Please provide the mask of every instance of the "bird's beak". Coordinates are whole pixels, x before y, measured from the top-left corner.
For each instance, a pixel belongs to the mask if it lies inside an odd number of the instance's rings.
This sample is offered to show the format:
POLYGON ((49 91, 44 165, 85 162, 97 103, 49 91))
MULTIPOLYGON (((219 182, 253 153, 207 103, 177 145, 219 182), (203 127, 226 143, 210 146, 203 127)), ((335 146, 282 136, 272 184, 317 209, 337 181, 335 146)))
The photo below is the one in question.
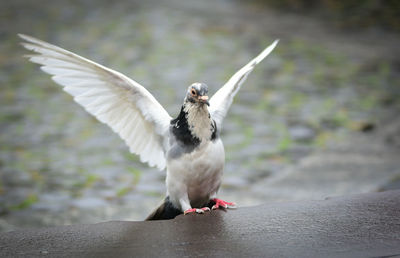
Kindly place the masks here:
POLYGON ((204 103, 208 105, 209 106, 210 105, 208 100, 208 96, 199 96, 198 98, 201 103, 204 103))

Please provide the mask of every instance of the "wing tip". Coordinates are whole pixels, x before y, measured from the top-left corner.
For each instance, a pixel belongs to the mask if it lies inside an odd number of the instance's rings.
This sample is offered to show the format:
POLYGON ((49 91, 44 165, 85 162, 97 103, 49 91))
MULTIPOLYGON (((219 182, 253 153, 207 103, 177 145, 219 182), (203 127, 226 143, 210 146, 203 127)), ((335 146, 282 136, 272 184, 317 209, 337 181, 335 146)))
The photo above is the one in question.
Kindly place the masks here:
POLYGON ((29 42, 33 42, 34 38, 28 35, 21 33, 17 33, 18 37, 19 37, 24 40, 29 42))
POLYGON ((50 47, 56 49, 62 49, 58 47, 49 43, 34 37, 21 33, 17 33, 17 34, 20 38, 24 40, 25 41, 20 43, 23 44, 31 44, 34 46, 46 47, 50 47))
POLYGON ((274 49, 278 44, 280 40, 281 39, 275 39, 271 45, 272 47, 273 45, 272 49, 274 49))
POLYGON ((280 39, 275 39, 272 44, 269 45, 264 51, 268 53, 267 55, 272 52, 278 43, 279 43, 280 39))
POLYGON ((279 41, 279 39, 275 39, 277 40, 274 40, 272 44, 271 44, 267 47, 256 57, 249 63, 251 63, 253 67, 259 63, 269 55, 275 48, 279 41))
POLYGON ((18 37, 19 37, 25 41, 19 42, 19 43, 21 46, 30 51, 37 52, 35 49, 35 48, 40 46, 39 45, 40 40, 37 39, 28 35, 20 33, 17 33, 18 37))

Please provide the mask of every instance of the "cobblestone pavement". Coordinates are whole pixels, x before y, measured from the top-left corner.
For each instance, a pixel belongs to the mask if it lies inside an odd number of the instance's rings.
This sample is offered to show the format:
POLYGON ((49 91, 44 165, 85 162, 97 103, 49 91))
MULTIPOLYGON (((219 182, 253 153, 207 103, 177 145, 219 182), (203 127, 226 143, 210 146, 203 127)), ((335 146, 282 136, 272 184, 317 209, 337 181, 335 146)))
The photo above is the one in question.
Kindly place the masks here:
POLYGON ((0 230, 7 231, 17 228, 80 223, 92 223, 110 220, 141 220, 161 201, 165 192, 164 173, 141 164, 112 130, 89 115, 33 64, 21 57, 26 53, 18 43, 17 33, 25 33, 56 44, 126 74, 147 87, 173 117, 177 114, 187 86, 196 80, 208 83, 211 95, 237 70, 276 38, 281 39, 276 51, 257 67, 240 91, 225 121, 222 136, 226 148, 227 160, 221 197, 237 202, 242 206, 264 202, 303 199, 316 199, 344 194, 399 188, 400 175, 398 114, 400 93, 398 35, 377 30, 343 32, 311 17, 275 12, 258 3, 242 3, 238 1, 164 1, 160 3, 153 1, 112 2, 90 0, 65 2, 48 1, 1 1, 0 6, 0 172, 0 230))

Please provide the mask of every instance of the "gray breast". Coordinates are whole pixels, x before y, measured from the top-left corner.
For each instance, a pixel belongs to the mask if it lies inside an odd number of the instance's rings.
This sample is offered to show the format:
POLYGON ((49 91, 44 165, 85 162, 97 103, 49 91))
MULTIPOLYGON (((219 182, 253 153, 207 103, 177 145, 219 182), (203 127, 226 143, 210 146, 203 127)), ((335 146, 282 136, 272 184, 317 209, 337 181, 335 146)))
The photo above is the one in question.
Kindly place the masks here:
POLYGON ((171 146, 167 153, 167 158, 168 160, 172 159, 176 159, 182 156, 183 154, 190 153, 195 150, 198 145, 199 144, 184 144, 181 142, 177 140, 175 136, 171 135, 170 138, 170 146, 171 146))

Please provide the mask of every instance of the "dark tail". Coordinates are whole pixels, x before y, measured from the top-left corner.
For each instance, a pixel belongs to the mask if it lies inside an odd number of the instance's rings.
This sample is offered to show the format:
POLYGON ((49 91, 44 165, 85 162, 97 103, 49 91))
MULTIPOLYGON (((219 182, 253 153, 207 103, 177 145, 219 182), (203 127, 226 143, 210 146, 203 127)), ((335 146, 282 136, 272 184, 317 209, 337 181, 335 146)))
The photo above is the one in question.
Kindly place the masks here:
POLYGON ((183 212, 174 206, 170 201, 168 196, 167 196, 162 204, 157 208, 145 219, 146 221, 153 220, 165 220, 172 219, 179 215, 183 213, 183 212))

